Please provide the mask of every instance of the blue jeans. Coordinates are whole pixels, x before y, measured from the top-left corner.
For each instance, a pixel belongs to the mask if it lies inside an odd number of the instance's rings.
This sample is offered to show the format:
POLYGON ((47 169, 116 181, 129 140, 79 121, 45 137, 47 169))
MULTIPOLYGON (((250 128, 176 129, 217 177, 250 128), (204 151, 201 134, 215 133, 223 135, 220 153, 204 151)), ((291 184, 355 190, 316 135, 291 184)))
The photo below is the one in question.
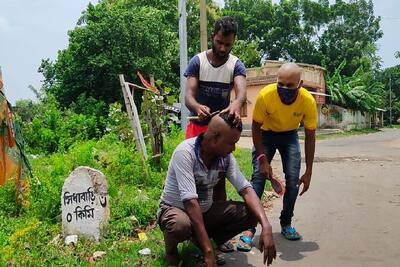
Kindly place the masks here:
MULTIPOLYGON (((299 190, 297 183, 299 179, 301 160, 300 146, 297 131, 293 131, 280 133, 269 131, 262 131, 262 141, 269 164, 271 162, 277 150, 279 151, 283 167, 283 171, 285 175, 286 189, 283 199, 283 208, 280 217, 280 222, 281 226, 287 226, 291 224, 295 204, 299 190)), ((253 147, 252 159, 253 167, 253 173, 251 183, 257 195, 261 199, 265 187, 266 179, 259 174, 259 164, 256 158, 256 153, 253 147)))

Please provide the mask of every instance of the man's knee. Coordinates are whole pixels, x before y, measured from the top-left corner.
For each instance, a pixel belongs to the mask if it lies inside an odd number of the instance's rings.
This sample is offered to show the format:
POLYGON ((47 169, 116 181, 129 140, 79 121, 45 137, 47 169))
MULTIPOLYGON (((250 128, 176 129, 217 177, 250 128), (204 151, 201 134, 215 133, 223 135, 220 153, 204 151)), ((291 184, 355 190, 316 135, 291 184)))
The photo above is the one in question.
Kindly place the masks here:
POLYGON ((179 217, 174 220, 169 221, 166 225, 165 228, 164 232, 169 236, 173 236, 179 242, 189 239, 192 233, 191 228, 191 224, 189 218, 188 218, 179 217))
POLYGON ((286 190, 298 190, 298 188, 297 184, 299 180, 299 178, 298 177, 288 176, 287 176, 285 180, 286 180, 285 184, 286 190))

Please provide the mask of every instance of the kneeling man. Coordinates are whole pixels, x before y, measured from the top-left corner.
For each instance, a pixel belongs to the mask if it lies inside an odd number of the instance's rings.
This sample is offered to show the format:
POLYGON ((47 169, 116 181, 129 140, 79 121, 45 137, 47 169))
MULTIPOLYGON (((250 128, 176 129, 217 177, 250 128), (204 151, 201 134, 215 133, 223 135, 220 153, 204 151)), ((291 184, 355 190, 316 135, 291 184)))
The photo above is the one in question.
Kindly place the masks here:
POLYGON ((272 227, 268 221, 259 199, 251 185, 242 174, 232 153, 235 148, 235 144, 239 140, 242 128, 241 124, 234 124, 228 113, 213 116, 206 132, 194 138, 188 139, 179 144, 172 155, 162 196, 158 216, 158 222, 164 234, 166 254, 166 258, 169 265, 178 265, 179 260, 177 247, 178 243, 191 239, 197 243, 203 252, 206 266, 216 266, 216 260, 210 238, 219 246, 246 229, 256 226, 257 222, 261 224, 262 228, 260 239, 260 249, 264 254, 264 263, 270 264, 276 256, 276 252, 272 236, 272 227), (225 176, 243 198, 245 202, 227 201, 213 202, 213 189, 220 179, 225 179, 225 176))

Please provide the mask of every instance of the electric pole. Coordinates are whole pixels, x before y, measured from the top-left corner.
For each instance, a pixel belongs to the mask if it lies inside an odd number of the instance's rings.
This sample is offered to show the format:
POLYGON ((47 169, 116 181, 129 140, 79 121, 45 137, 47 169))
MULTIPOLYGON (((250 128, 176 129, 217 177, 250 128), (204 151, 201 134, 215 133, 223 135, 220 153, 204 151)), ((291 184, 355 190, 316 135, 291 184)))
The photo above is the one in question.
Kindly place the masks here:
POLYGON ((389 73, 389 115, 390 113, 389 118, 389 123, 391 127, 392 124, 392 97, 391 82, 391 76, 389 73))
POLYGON ((187 36, 186 15, 187 17, 186 10, 186 0, 179 0, 178 6, 179 12, 179 31, 180 53, 180 93, 181 115, 181 127, 183 131, 186 131, 187 125, 187 119, 189 112, 185 104, 186 79, 184 76, 184 73, 186 69, 188 60, 187 59, 187 36))
POLYGON ((201 51, 204 51, 208 49, 207 40, 207 19, 206 4, 206 0, 200 0, 200 43, 201 51))

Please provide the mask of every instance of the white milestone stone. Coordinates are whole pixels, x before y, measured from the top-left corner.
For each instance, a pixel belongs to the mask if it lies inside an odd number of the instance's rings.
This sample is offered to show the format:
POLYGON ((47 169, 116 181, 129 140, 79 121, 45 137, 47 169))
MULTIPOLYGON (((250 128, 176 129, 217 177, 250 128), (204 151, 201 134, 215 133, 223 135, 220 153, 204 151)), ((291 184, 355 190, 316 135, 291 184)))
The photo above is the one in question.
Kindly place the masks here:
POLYGON ((100 171, 87 167, 78 167, 71 173, 64 183, 61 196, 62 224, 63 232, 64 236, 75 235, 82 236, 94 241, 98 241, 105 233, 108 223, 110 215, 108 188, 106 177, 100 171))

